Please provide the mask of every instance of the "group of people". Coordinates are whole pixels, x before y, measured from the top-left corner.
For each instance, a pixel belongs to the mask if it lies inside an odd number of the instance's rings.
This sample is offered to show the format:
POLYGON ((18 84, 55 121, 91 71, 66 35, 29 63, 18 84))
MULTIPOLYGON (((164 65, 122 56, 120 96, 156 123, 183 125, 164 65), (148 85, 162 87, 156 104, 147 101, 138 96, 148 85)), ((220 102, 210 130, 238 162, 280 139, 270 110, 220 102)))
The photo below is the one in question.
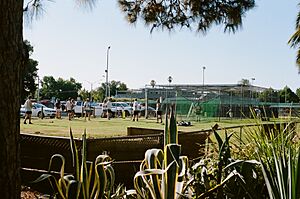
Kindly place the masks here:
MULTIPOLYGON (((32 124, 31 120, 32 108, 32 96, 29 96, 24 105, 25 111, 25 115, 24 124, 27 124, 27 119, 29 122, 29 124, 32 124)), ((68 115, 68 119, 71 120, 74 118, 75 111, 74 108, 76 104, 75 105, 75 100, 69 97, 65 105, 65 108, 68 115)), ((85 114, 85 120, 88 118, 89 121, 91 119, 91 115, 93 111, 89 97, 88 99, 87 97, 83 105, 83 110, 85 114)), ((109 121, 112 116, 112 105, 110 97, 109 99, 105 99, 103 105, 103 109, 106 110, 106 116, 109 121)), ((133 110, 133 114, 132 121, 138 121, 139 117, 139 114, 141 107, 137 100, 138 99, 135 99, 132 106, 133 110)), ((162 110, 160 101, 159 98, 156 102, 156 114, 157 124, 158 122, 162 123, 162 110)), ((56 112, 56 117, 57 119, 61 119, 62 107, 63 109, 60 99, 57 99, 54 106, 55 106, 56 112)))
MULTIPOLYGON (((75 109, 76 104, 74 99, 72 99, 69 97, 64 107, 68 115, 68 119, 71 120, 74 118, 75 112, 74 107, 75 109)), ((89 121, 90 119, 91 113, 92 111, 90 101, 88 97, 84 103, 85 116, 85 120, 87 117, 89 121)), ((58 99, 57 98, 55 105, 56 113, 56 117, 57 119, 61 119, 61 115, 63 107, 60 100, 58 99)))
MULTIPOLYGON (((70 120, 74 117, 74 113, 75 101, 76 100, 72 99, 69 97, 66 103, 65 107, 66 111, 68 114, 68 119, 70 120)), ((55 105, 56 113, 56 117, 57 119, 61 119, 61 115, 63 107, 62 106, 60 99, 57 99, 55 105)))
MULTIPOLYGON (((138 121, 139 115, 139 114, 141 107, 139 103, 138 104, 137 99, 135 99, 133 103, 133 107, 132 105, 133 111, 133 116, 132 121, 138 121)), ((162 107, 160 101, 160 99, 157 99, 156 104, 156 117, 157 123, 162 123, 162 107)))

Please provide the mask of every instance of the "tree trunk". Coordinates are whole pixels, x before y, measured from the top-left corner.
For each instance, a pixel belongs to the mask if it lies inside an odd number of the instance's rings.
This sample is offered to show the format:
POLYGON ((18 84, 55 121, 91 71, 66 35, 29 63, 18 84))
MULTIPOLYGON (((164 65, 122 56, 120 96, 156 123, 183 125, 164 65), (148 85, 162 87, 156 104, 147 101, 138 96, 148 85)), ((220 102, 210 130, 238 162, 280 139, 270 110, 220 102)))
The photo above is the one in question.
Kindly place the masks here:
POLYGON ((20 120, 19 114, 20 104, 21 72, 23 65, 24 67, 25 54, 23 50, 23 38, 22 34, 23 28, 23 0, 0 0, 0 97, 0 175, 0 181, 1 199, 7 199, 20 198, 20 160, 19 153, 20 149, 19 144, 20 120))

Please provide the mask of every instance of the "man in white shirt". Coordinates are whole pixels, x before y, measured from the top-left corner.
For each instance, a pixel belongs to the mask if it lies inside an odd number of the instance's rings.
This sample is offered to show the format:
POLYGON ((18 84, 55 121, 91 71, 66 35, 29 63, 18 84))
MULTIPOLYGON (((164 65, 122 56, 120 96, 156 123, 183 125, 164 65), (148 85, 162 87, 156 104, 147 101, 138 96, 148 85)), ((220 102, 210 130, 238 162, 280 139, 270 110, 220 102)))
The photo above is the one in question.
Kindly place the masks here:
POLYGON ((91 111, 91 106, 89 98, 88 97, 84 103, 85 117, 85 121, 87 116, 89 121, 90 121, 91 114, 92 110, 91 111))
POLYGON ((32 101, 32 96, 29 96, 27 100, 25 101, 24 105, 25 111, 25 115, 24 124, 28 124, 26 122, 27 118, 29 120, 29 124, 32 124, 31 120, 32 110, 32 103, 31 99, 32 101))
POLYGON ((72 114, 72 105, 71 98, 69 97, 67 102, 66 103, 66 108, 68 115, 69 120, 71 120, 72 114))
POLYGON ((138 121, 139 109, 140 106, 139 105, 137 101, 137 99, 135 99, 133 103, 133 120, 134 122, 136 117, 136 121, 138 121))

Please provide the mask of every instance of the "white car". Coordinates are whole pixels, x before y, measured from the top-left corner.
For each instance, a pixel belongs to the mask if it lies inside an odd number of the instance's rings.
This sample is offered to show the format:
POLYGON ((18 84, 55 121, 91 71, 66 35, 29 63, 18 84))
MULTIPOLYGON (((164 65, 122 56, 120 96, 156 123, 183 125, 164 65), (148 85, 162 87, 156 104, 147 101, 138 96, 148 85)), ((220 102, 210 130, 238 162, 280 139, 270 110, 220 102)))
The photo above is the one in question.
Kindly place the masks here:
MULTIPOLYGON (((124 112, 125 110, 125 116, 129 116, 133 113, 133 109, 132 108, 128 103, 124 102, 112 102, 111 105, 112 105, 111 110, 114 116, 116 116, 116 114, 120 116, 123 110, 124 112)), ((103 107, 103 111, 104 115, 103 116, 105 117, 107 109, 107 107, 103 106, 103 104, 102 102, 101 104, 103 107)))
MULTIPOLYGON (((74 110, 75 115, 79 117, 84 113, 84 106, 83 108, 84 102, 82 101, 76 101, 75 105, 74 110)), ((103 111, 103 108, 101 103, 91 102, 91 106, 95 112, 95 113, 93 111, 93 115, 95 114, 95 116, 101 116, 103 111)))
MULTIPOLYGON (((49 108, 42 104, 37 103, 33 103, 32 106, 32 117, 40 117, 41 119, 42 115, 43 117, 47 117, 54 118, 56 114, 56 110, 51 108, 49 108), (43 115, 42 113, 42 108, 43 110, 43 115)), ((21 117, 25 117, 25 109, 23 104, 20 109, 20 115, 21 117)))

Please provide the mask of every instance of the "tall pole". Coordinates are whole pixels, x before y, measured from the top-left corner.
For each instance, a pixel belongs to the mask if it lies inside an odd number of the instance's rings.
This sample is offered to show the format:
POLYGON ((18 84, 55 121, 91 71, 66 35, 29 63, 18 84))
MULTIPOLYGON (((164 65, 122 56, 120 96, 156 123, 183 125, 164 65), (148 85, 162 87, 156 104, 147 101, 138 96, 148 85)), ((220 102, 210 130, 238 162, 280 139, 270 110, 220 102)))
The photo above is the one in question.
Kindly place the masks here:
POLYGON ((37 99, 38 103, 40 100, 39 101, 40 96, 40 81, 39 76, 37 76, 38 82, 38 86, 37 99))
POLYGON ((93 83, 91 83, 90 98, 90 101, 94 101, 92 99, 92 93, 93 87, 93 83))
POLYGON ((202 96, 204 93, 204 79, 205 75, 204 77, 204 72, 206 68, 205 66, 202 67, 203 71, 203 76, 202 89, 202 96))
POLYGON ((108 65, 109 61, 109 51, 111 47, 109 45, 107 49, 106 65, 106 71, 105 69, 106 75, 106 90, 105 94, 106 98, 110 96, 109 86, 108 81, 108 67, 109 63, 108 65))

